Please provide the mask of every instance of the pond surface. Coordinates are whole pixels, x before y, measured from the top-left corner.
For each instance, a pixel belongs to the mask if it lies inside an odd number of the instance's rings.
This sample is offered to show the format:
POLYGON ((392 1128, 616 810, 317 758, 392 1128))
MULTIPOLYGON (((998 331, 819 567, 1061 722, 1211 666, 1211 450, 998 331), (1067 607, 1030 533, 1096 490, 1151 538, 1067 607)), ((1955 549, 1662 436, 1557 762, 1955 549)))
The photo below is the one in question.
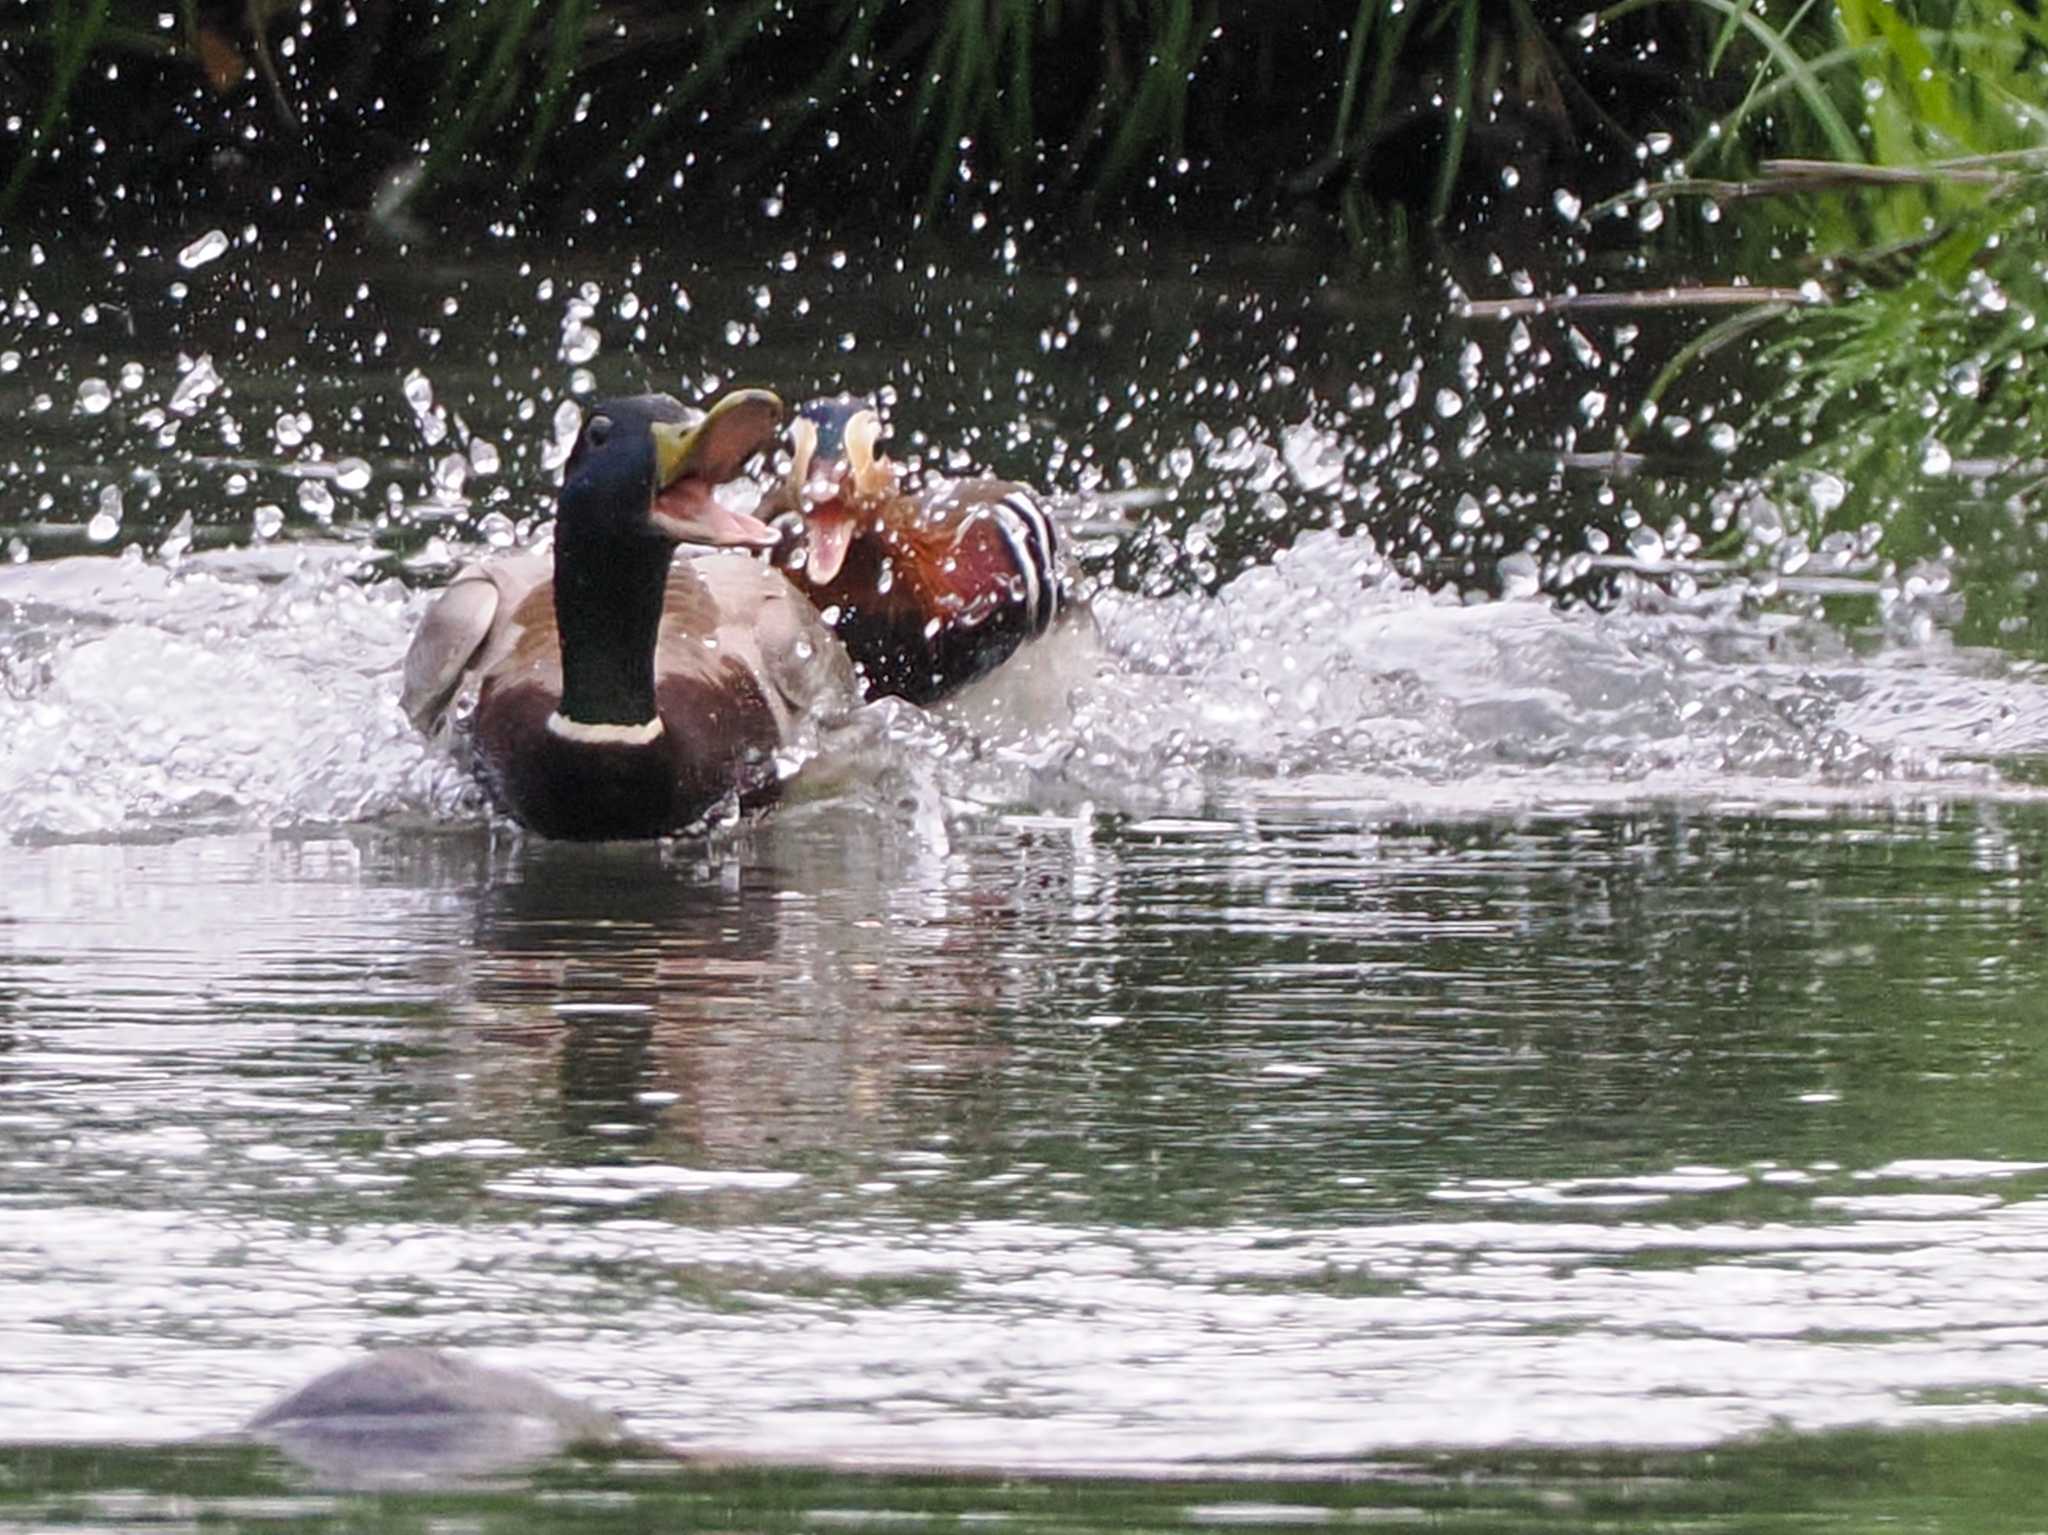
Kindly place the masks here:
POLYGON ((2048 1348, 2048 1057, 2043 1048, 2046 687, 2028 662, 1957 642, 1952 578, 1845 551, 1829 570, 1706 571, 1669 519, 1713 494, 1693 481, 1618 485, 1557 467, 1584 404, 1496 406, 1469 454, 1461 352, 1412 333, 1436 296, 1326 279, 1292 256, 1221 274, 1148 251, 1088 274, 814 258, 672 262, 658 281, 625 257, 420 260, 230 243, 225 256, 78 250, 17 262, 0 405, 21 419, 0 516, 23 561, 0 571, 0 1337, 0 1526, 325 1522, 774 1526, 978 1519, 1070 1526, 1374 1522, 1742 1528, 1923 1516, 1993 1526, 2031 1514, 2048 1348), (1049 484, 1099 578, 1098 629, 954 709, 870 709, 806 765, 786 811, 668 847, 550 848, 490 822, 458 767, 403 727, 396 665, 431 580, 473 542, 517 539, 541 515, 556 411, 581 390, 766 381, 789 391, 895 383, 900 432, 1049 484), (648 1442, 814 1468, 697 1472, 635 1457, 359 1506, 247 1446, 195 1445, 357 1350, 404 1342, 468 1350, 619 1410, 648 1442), (1592 580, 1620 599, 1598 609, 1552 600, 1592 580))

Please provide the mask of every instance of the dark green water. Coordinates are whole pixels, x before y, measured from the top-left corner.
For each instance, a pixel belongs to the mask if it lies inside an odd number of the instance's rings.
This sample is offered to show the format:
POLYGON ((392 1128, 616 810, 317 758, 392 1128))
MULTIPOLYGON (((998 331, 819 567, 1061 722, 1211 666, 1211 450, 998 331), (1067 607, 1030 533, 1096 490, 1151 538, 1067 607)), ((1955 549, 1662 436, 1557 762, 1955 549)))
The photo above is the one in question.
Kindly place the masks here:
POLYGON ((1080 1528, 1368 1520, 1404 1528, 2029 1527, 2048 1341, 2048 1059, 2042 1048, 2048 689, 2025 661, 1988 649, 1967 563, 1902 571, 1859 549, 1774 554, 1759 571, 1697 560, 1677 517, 1711 521, 1714 475, 1607 482, 1566 466, 1593 387, 1619 400, 1653 351, 1459 335, 1438 323, 1441 297, 1279 251, 1197 261, 1133 248, 1055 271, 989 249, 943 262, 876 252, 389 254, 252 241, 184 267, 166 241, 8 256, 0 402, 15 421, 1 492, 0 765, 0 1513, 7 1529, 311 1522, 417 1528, 1007 1523, 1080 1528), (590 389, 894 386, 903 442, 1036 478, 1056 493, 1096 576, 1100 640, 945 716, 875 710, 805 768, 790 810, 697 844, 576 850, 521 843, 396 713, 396 666, 424 589, 480 539, 516 537, 542 513, 555 412, 590 389), (634 1453, 464 1488, 344 1495, 264 1449, 198 1443, 359 1350, 403 1342, 470 1351, 621 1411, 647 1443, 750 1460, 720 1470, 634 1453), (1600 612, 1550 600, 1599 582, 1628 599, 1600 612))
MULTIPOLYGON (((586 1468, 549 1477, 627 1518, 780 1525, 844 1506, 933 1517, 986 1509, 1055 1524, 1281 1521, 1268 1503, 1548 1520, 1871 1513, 1896 1496, 2016 1513, 1994 1468, 2033 1442, 2048 1295, 2040 869, 2048 816, 2036 806, 1965 804, 1923 814, 1701 815, 1680 809, 1453 824, 1273 812, 1220 823, 977 824, 934 859, 882 820, 809 808, 703 851, 503 849, 473 835, 238 836, 14 850, 5 903, 5 1299, 12 1437, 19 1526, 216 1499, 228 1521, 332 1516, 277 1467, 238 1453, 78 1448, 217 1432, 357 1347, 429 1341, 532 1370, 668 1445, 846 1464, 1001 1466, 1021 1484, 586 1468), (1095 1484, 1102 1471, 1197 1476, 1228 1471, 1227 1490, 1095 1484)), ((557 1517, 505 1491, 449 1505, 474 1517, 557 1517)), ((394 1519, 427 1519, 433 1500, 379 1506, 394 1519)))

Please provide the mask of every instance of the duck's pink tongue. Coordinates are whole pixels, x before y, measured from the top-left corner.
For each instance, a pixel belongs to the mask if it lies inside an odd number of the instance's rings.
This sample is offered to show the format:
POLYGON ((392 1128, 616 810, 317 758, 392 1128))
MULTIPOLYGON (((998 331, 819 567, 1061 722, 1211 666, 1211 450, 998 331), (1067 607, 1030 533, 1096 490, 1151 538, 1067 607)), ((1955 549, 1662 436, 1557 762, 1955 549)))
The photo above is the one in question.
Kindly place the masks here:
POLYGON ((844 513, 821 515, 814 514, 806 519, 807 552, 805 574, 811 583, 822 586, 830 583, 841 570, 855 530, 854 519, 844 513))
POLYGON ((678 542, 719 547, 772 548, 780 542, 780 536, 765 523, 750 514, 727 507, 701 482, 686 478, 656 495, 650 510, 650 521, 665 535, 678 542))

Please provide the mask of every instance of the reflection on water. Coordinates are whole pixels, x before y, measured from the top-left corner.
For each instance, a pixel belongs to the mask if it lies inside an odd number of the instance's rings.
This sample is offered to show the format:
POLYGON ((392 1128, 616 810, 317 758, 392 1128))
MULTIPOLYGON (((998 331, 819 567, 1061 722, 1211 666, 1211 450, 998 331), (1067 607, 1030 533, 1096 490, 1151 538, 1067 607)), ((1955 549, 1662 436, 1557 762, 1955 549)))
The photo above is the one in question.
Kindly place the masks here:
POLYGON ((0 402, 20 423, 1 531, 0 669, 0 1445, 0 1526, 348 1518, 253 1448, 185 1447, 367 1346, 432 1343, 530 1371, 672 1448, 1070 1478, 1042 1484, 558 1466, 524 1490, 384 1507, 392 1521, 765 1526, 989 1516, 1075 1528, 1305 1522, 1719 1524, 2030 1506, 2048 1323, 2048 1154, 2040 1032, 2048 690, 2027 666, 1950 643, 1951 575, 1744 524, 1767 569, 1753 585, 1703 556, 1726 486, 1585 476, 1573 400, 1633 397, 1624 364, 1540 338, 1529 357, 1444 339, 1433 298, 1326 283, 1301 254, 1071 274, 762 251, 669 263, 558 251, 455 264, 268 246, 251 236, 189 280, 161 249, 14 263, 0 402), (396 708, 396 665, 428 579, 470 542, 533 532, 565 406, 595 390, 764 381, 789 391, 898 388, 903 448, 1037 478, 1062 497, 1100 591, 1101 636, 936 716, 885 705, 852 720, 774 819, 675 847, 550 849, 489 822, 459 768, 410 736, 396 708), (1629 600, 1596 612, 1519 598, 1598 580, 1629 600), (1842 1487, 1833 1466, 1876 1462, 1899 1506, 1842 1487), (1175 1488, 1086 1480, 1128 1471, 1234 1479, 1175 1488))
POLYGON ((963 822, 939 857, 889 817, 825 803, 702 846, 567 849, 393 833, 15 848, 0 911, 0 1156, 8 1165, 0 1335, 28 1392, 0 1401, 0 1439, 154 1439, 217 1430, 360 1346, 406 1341, 472 1348, 623 1412, 663 1442, 897 1463, 1132 1469, 1219 1460, 1347 1462, 1400 1447, 1705 1443, 1766 1428, 1974 1421, 2019 1413, 2048 1366, 2048 1138, 2040 1130, 2038 869, 2048 817, 2028 806, 1946 808, 1919 818, 1709 816, 1679 811, 1448 825, 1268 812, 1227 821, 1019 818, 963 822))

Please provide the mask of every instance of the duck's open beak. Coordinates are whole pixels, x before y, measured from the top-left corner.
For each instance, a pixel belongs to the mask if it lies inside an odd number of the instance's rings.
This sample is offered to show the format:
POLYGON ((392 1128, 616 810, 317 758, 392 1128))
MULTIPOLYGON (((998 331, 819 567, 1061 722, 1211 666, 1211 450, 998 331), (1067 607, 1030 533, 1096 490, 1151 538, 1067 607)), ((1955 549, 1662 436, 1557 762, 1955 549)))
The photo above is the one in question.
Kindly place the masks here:
POLYGON ((780 542, 780 536, 762 520, 719 503, 712 488, 736 476, 750 457, 766 448, 776 437, 785 411, 781 399, 767 390, 747 389, 722 395, 695 426, 659 421, 652 423, 657 469, 657 489, 649 513, 650 528, 675 542, 730 547, 771 548, 780 542))
POLYGON ((829 584, 841 570, 856 528, 856 518, 839 502, 807 512, 805 520, 805 574, 809 581, 820 586, 829 584))
POLYGON ((805 575, 814 586, 829 585, 841 570, 860 521, 897 488, 895 468, 875 453, 883 428, 877 411, 863 408, 854 412, 839 431, 839 458, 823 475, 829 491, 807 494, 813 455, 819 443, 819 430, 810 420, 799 418, 794 427, 794 463, 789 483, 791 497, 803 514, 806 540, 805 575))

